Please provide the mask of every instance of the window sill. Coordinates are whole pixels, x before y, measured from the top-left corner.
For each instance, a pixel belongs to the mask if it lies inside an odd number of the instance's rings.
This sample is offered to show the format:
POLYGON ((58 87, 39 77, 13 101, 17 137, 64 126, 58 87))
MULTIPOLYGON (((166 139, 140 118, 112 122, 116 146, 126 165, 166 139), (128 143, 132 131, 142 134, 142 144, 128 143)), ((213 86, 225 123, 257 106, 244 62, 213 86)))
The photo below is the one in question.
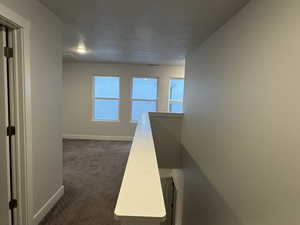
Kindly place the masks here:
POLYGON ((107 122, 118 123, 121 121, 119 120, 90 120, 93 122, 107 122))

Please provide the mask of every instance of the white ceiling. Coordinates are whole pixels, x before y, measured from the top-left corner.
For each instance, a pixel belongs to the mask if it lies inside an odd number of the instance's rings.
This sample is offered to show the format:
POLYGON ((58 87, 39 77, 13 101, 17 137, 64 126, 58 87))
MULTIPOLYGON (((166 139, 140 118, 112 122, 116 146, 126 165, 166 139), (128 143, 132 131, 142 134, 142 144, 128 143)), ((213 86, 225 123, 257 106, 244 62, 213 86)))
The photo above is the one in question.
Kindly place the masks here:
POLYGON ((197 47, 213 32, 222 25, 242 7, 250 0, 39 0, 57 15, 60 17, 64 24, 64 59, 74 61, 97 61, 131 63, 160 64, 183 64, 187 52, 197 47), (77 54, 74 50, 78 45, 80 41, 83 41, 89 50, 88 54, 84 55, 77 54))

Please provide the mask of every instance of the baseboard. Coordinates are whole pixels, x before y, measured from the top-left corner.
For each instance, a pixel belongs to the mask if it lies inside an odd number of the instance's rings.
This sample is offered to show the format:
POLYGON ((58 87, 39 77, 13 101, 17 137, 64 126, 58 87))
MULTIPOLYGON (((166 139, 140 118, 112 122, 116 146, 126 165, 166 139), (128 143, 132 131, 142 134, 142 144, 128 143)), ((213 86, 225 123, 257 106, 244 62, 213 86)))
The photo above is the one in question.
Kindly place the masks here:
POLYGON ((64 186, 62 185, 57 191, 43 206, 34 216, 33 219, 33 225, 38 225, 42 220, 50 211, 58 201, 63 195, 64 193, 64 186))
POLYGON ((112 136, 94 135, 82 135, 68 134, 64 134, 63 137, 65 139, 72 139, 89 140, 102 140, 119 141, 132 141, 133 139, 133 137, 125 136, 112 136))

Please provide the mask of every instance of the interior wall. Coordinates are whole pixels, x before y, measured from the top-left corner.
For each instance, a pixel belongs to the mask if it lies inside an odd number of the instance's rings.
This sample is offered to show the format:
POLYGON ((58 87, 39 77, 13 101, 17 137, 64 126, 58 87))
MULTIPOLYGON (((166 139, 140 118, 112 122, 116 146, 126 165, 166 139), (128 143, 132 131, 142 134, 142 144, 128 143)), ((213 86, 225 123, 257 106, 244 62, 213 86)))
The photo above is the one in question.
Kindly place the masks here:
POLYGON ((300 192, 299 172, 300 168, 300 140, 299 136, 300 126, 299 84, 300 80, 299 54, 300 50, 300 0, 252 0, 248 5, 196 50, 188 55, 186 62, 185 110, 182 131, 182 142, 188 153, 184 161, 185 187, 184 224, 242 225, 272 225, 277 224, 286 225, 299 224, 300 192))
POLYGON ((182 149, 181 140, 181 130, 183 114, 175 113, 159 113, 156 112, 152 113, 151 112, 149 117, 152 131, 158 165, 159 168, 177 169, 181 168, 181 153, 182 149))
POLYGON ((62 25, 56 16, 35 0, 0 0, 0 2, 15 12, 29 21, 31 26, 30 37, 30 54, 24 57, 30 57, 31 66, 32 124, 32 151, 33 201, 33 215, 37 213, 42 207, 57 191, 62 185, 62 141, 61 136, 62 130, 61 123, 62 113, 61 109, 62 83, 62 25))
POLYGON ((65 137, 101 136, 123 138, 129 138, 133 136, 136 124, 135 122, 130 122, 131 118, 131 79, 135 76, 154 76, 159 78, 158 85, 158 111, 168 111, 169 78, 173 77, 179 78, 184 76, 184 67, 180 66, 157 66, 145 65, 123 64, 91 63, 65 62, 63 65, 63 77, 64 105, 63 132, 65 137), (110 121, 92 121, 92 75, 120 75, 120 122, 110 121))

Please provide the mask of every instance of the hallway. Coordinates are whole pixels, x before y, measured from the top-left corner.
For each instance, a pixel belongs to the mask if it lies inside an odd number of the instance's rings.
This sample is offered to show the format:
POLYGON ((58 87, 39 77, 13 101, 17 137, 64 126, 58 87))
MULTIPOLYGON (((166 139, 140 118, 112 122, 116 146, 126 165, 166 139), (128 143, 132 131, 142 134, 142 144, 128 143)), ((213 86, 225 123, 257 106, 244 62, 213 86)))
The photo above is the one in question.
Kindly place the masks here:
POLYGON ((0 0, 0 225, 298 225, 300 220, 300 131, 300 68, 299 63, 300 41, 300 0, 169 0, 161 1, 131 0, 126 1, 108 0, 0 0))
POLYGON ((98 224, 107 225, 115 225, 119 223, 114 218, 113 212, 125 167, 131 144, 131 142, 111 141, 68 140, 63 140, 64 166, 64 180, 65 194, 52 210, 39 225, 94 225, 98 224))

